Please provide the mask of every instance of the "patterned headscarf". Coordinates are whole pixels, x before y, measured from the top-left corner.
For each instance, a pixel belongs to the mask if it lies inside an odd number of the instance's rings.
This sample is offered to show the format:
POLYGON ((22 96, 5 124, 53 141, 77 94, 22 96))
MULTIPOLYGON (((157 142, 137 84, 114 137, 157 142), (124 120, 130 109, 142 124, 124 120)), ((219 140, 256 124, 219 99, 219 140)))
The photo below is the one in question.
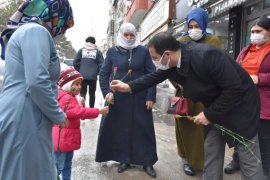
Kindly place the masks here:
POLYGON ((0 41, 2 48, 1 58, 4 59, 5 53, 5 48, 8 41, 14 31, 22 25, 29 22, 36 22, 44 26, 51 34, 53 38, 59 35, 64 34, 66 30, 74 25, 72 9, 68 1, 69 0, 27 0, 22 3, 17 11, 12 15, 7 23, 7 28, 3 31, 1 35, 0 41))

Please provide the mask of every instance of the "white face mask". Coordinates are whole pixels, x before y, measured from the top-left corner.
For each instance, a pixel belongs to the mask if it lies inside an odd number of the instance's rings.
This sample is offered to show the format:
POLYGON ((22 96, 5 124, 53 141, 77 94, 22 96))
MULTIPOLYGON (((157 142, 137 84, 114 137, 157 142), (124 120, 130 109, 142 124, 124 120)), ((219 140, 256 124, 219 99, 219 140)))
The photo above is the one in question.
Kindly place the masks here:
POLYGON ((170 60, 169 58, 167 62, 164 66, 161 61, 162 61, 164 54, 163 52, 163 54, 159 60, 158 61, 154 61, 153 60, 154 64, 159 71, 159 69, 162 70, 166 70, 171 68, 169 66, 170 60))
POLYGON ((251 34, 250 39, 252 44, 260 45, 264 44, 267 40, 264 35, 256 33, 252 33, 254 34, 251 34))
POLYGON ((202 32, 202 30, 197 28, 192 28, 194 29, 191 29, 188 31, 190 38, 196 41, 197 40, 201 39, 203 35, 202 32))
POLYGON ((130 46, 134 45, 136 41, 136 39, 128 39, 124 37, 124 40, 127 45, 130 46))

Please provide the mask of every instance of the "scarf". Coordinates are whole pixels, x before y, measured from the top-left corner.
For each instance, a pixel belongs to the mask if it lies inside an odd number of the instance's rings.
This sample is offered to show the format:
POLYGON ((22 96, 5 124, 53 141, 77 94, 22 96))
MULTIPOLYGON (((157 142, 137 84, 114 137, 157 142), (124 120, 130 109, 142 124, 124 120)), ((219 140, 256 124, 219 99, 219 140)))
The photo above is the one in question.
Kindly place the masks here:
POLYGON ((10 18, 6 25, 7 27, 2 33, 0 38, 0 42, 2 47, 1 58, 5 60, 5 51, 8 41, 13 33, 22 25, 30 22, 34 22, 43 25, 51 34, 53 38, 59 35, 64 34, 66 30, 74 25, 73 16, 72 10, 68 0, 27 0, 22 3, 18 9, 10 18))
POLYGON ((123 23, 120 28, 118 33, 117 40, 117 45, 129 50, 130 49, 136 48, 138 45, 138 43, 136 41, 136 29, 134 25, 130 23, 123 23), (124 33, 128 33, 127 32, 134 34, 135 38, 134 40, 129 40, 124 37, 124 33))

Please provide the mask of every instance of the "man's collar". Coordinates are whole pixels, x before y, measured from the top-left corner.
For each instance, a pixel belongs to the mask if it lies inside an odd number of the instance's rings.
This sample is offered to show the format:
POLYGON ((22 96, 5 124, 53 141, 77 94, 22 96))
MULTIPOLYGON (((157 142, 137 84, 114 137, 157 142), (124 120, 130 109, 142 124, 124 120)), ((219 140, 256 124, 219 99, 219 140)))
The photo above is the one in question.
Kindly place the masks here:
POLYGON ((188 43, 184 42, 185 43, 179 43, 180 49, 181 49, 180 54, 181 57, 179 62, 181 62, 177 64, 177 69, 178 73, 182 76, 187 76, 189 68, 190 61, 190 57, 188 53, 189 53, 188 50, 189 46, 193 44, 191 43, 192 44, 188 43))

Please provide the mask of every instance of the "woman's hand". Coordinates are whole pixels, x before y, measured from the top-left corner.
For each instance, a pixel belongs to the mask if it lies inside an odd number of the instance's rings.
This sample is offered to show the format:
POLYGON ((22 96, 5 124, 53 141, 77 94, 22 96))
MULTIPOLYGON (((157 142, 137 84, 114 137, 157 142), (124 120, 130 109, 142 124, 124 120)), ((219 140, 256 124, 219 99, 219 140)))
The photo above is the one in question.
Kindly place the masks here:
POLYGON ((148 110, 152 109, 154 102, 152 101, 146 101, 147 110, 148 110))
POLYGON ((105 96, 105 100, 111 104, 114 104, 114 96, 112 92, 110 92, 105 96))
POLYGON ((64 118, 64 119, 60 125, 61 128, 64 128, 68 126, 69 122, 69 119, 68 121, 66 114, 64 118))
POLYGON ((250 76, 252 79, 255 85, 259 84, 258 83, 258 76, 254 75, 250 75, 250 76))

